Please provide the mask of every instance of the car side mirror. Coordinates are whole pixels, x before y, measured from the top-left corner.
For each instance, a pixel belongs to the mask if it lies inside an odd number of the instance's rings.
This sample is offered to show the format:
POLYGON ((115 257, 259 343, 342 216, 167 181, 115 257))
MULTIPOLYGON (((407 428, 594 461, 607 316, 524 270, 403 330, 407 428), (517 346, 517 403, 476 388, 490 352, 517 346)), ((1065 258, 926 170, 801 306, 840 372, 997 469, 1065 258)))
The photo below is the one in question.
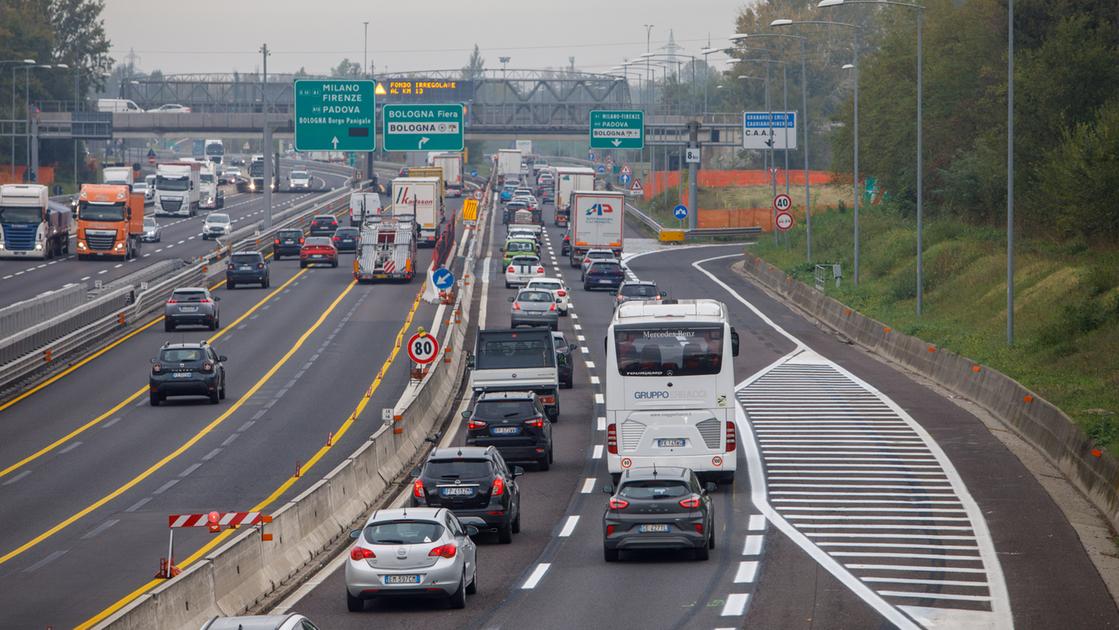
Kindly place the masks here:
POLYGON ((158 362, 158 359, 153 357, 153 358, 150 359, 150 363, 155 364, 158 362))
POLYGON ((464 419, 469 419, 472 415, 470 410, 463 410, 460 415, 464 419))
POLYGON ((705 493, 714 493, 717 489, 717 485, 713 482, 709 481, 705 483, 703 488, 705 493))
POLYGON ((481 532, 478 527, 471 525, 467 525, 465 528, 466 535, 472 537, 477 535, 481 532))
POLYGON ((515 297, 512 297, 512 296, 508 298, 508 302, 512 303, 515 302, 515 297))
POLYGON ((414 477, 418 477, 420 476, 422 472, 421 468, 417 466, 412 469, 411 474, 414 477))
POLYGON ((661 298, 666 298, 668 294, 667 295, 667 291, 662 291, 658 293, 661 298))
POLYGON ((569 350, 573 352, 579 348, 578 344, 573 343, 568 345, 569 349, 569 350))
POLYGON ((221 355, 218 357, 218 361, 220 362, 224 362, 228 361, 228 360, 227 356, 223 355, 221 355))
POLYGON ((611 495, 614 493, 615 489, 612 483, 607 483, 602 486, 602 492, 605 494, 611 495))
POLYGON ((735 357, 739 356, 740 340, 739 336, 736 330, 731 326, 731 335, 732 355, 735 357))
POLYGON ((349 533, 349 538, 352 540, 356 540, 360 537, 361 533, 361 529, 354 529, 356 530, 351 530, 349 533))
POLYGON ((512 474, 514 478, 515 478, 525 475, 525 469, 520 466, 514 466, 512 470, 512 474))

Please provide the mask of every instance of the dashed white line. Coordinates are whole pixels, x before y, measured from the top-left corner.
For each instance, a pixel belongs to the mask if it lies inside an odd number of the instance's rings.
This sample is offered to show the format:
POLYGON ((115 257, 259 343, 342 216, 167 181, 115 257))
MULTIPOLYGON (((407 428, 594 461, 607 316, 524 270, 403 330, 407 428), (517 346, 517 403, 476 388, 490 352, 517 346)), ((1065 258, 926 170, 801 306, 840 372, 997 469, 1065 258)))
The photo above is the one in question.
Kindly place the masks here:
POLYGON ((597 431, 606 431, 606 417, 597 417, 597 431))
POLYGON ((521 587, 524 590, 530 590, 536 587, 550 567, 550 563, 540 563, 535 567, 533 571, 521 587))
POLYGON ((741 593, 729 594, 721 612, 721 616, 739 616, 743 615, 749 598, 749 594, 741 593))
POLYGON ((747 556, 755 556, 760 555, 763 541, 763 536, 759 535, 749 535, 746 536, 742 552, 742 555, 747 556))
POLYGON ((58 451, 58 454, 64 454, 69 452, 79 447, 83 443, 80 441, 75 441, 63 448, 58 451))
POLYGON ((569 537, 573 532, 580 518, 580 515, 571 515, 573 516, 568 516, 563 527, 557 536, 561 537, 569 537))
POLYGON ((604 451, 603 445, 599 444, 594 446, 592 455, 592 459, 601 459, 603 455, 603 449, 604 451))
POLYGON ((735 583, 752 583, 755 579, 758 566, 758 561, 740 561, 734 580, 735 583))
POLYGON ((764 516, 755 514, 749 517, 747 531, 764 531, 766 526, 766 521, 764 516))
POLYGON ((598 404, 604 404, 604 397, 601 393, 597 393, 594 395, 595 403, 598 404))
POLYGON ((584 478, 584 481, 580 491, 583 494, 589 494, 593 492, 596 481, 596 479, 592 477, 584 478))

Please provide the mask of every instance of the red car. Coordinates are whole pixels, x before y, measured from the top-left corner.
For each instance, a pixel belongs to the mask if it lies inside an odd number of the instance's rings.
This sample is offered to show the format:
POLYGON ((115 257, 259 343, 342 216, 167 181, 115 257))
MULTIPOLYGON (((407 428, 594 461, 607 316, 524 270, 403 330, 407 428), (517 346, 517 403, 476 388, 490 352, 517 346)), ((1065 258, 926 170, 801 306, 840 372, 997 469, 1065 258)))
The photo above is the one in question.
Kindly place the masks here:
POLYGON ((300 267, 303 268, 313 264, 322 264, 329 263, 331 267, 338 267, 338 252, 332 242, 330 237, 307 237, 304 243, 300 250, 300 267))

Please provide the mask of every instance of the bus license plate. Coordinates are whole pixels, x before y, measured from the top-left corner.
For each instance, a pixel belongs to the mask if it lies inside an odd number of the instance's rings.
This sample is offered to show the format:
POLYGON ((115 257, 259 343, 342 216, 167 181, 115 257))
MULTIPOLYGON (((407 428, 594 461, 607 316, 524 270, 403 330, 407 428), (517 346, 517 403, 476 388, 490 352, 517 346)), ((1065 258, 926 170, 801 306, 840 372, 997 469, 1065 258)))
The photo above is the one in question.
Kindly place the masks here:
POLYGON ((384 576, 384 584, 419 584, 421 580, 419 574, 414 574, 410 575, 388 575, 384 576))
POLYGON ((639 533, 667 533, 669 530, 669 524, 644 524, 639 526, 639 533))
POLYGON ((682 438, 676 438, 666 439, 662 438, 657 440, 657 446, 661 448, 681 448, 686 446, 686 440, 682 438))

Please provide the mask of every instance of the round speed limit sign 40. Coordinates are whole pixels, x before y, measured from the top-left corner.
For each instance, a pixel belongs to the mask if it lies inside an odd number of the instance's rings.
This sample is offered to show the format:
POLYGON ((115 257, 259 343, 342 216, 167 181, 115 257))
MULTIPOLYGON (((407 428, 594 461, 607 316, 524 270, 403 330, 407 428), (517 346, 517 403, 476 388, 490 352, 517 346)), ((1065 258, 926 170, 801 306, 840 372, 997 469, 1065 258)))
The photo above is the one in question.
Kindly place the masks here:
POLYGON ((789 210, 793 204, 790 196, 786 194, 777 194, 773 200, 773 208, 779 212, 784 212, 789 210))
POLYGON ((439 344, 437 340, 434 336, 426 334, 416 333, 407 340, 407 351, 410 358, 415 362, 421 364, 428 364, 434 361, 439 351, 439 344))

